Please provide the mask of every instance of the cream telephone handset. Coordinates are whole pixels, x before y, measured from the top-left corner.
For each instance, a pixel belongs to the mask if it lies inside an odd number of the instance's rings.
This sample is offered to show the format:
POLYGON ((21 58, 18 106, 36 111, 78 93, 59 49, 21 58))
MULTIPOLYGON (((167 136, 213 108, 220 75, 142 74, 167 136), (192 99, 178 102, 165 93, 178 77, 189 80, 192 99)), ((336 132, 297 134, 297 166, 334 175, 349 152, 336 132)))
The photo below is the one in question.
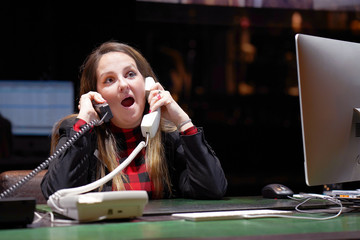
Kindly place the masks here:
MULTIPOLYGON (((148 114, 144 115, 143 119, 141 123, 141 130, 144 137, 147 137, 147 134, 149 134, 149 137, 152 138, 155 136, 159 126, 161 115, 161 110, 159 107, 157 110, 148 114)), ((147 77, 145 80, 145 88, 146 96, 148 96, 148 92, 149 94, 151 88, 155 83, 154 79, 151 77, 147 77)))

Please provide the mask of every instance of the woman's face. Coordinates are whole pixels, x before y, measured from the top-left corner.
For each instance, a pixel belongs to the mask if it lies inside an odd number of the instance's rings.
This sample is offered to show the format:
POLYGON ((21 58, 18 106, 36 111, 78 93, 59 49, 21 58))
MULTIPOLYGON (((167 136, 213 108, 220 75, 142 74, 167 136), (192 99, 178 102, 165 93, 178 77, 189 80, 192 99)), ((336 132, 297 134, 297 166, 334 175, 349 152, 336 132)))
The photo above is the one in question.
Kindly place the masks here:
POLYGON ((103 55, 99 62, 97 70, 97 90, 108 103, 114 116, 111 121, 116 126, 122 128, 134 128, 140 125, 145 105, 145 101, 144 78, 139 71, 133 58, 126 54, 121 52, 111 52, 103 55))

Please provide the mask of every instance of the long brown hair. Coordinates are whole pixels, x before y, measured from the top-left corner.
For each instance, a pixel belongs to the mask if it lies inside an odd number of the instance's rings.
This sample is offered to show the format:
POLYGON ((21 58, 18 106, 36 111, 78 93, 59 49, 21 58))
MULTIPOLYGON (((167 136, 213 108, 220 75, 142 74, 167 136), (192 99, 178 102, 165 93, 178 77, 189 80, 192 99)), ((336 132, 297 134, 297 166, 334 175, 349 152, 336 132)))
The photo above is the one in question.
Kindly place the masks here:
MULTIPOLYGON (((157 82, 157 79, 148 61, 143 57, 141 53, 134 48, 126 44, 115 42, 105 42, 93 51, 86 59, 81 69, 80 88, 80 96, 89 92, 90 91, 97 91, 97 69, 99 61, 104 54, 111 52, 122 52, 133 58, 139 71, 143 77, 152 76, 157 82)), ((147 169, 149 173, 150 178, 154 185, 155 192, 153 192, 153 198, 162 198, 164 187, 166 186, 171 193, 171 184, 167 166, 164 155, 164 150, 161 142, 161 131, 160 127, 156 135, 156 136, 149 141, 146 151, 146 157, 145 155, 147 169)), ((96 131, 98 142, 97 148, 99 153, 98 174, 97 178, 102 178, 105 174, 105 166, 109 171, 113 171, 118 165, 117 161, 119 149, 117 149, 117 145, 114 136, 106 126, 103 125, 96 128, 96 131)), ((126 180, 122 173, 113 178, 113 184, 117 190, 125 190, 124 183, 126 180)), ((58 141, 54 130, 52 143, 54 146, 58 141)), ((164 125, 162 120, 162 129, 167 131, 172 128, 164 125)))

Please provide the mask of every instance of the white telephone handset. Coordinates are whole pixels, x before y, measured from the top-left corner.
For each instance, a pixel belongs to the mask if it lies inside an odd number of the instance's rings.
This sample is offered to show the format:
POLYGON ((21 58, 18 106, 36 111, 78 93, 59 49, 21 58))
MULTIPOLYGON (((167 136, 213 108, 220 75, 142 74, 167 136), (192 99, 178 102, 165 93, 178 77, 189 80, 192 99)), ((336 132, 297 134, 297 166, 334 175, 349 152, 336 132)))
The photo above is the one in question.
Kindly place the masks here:
MULTIPOLYGON (((161 115, 161 110, 159 107, 157 110, 148 114, 144 115, 143 119, 141 123, 141 130, 144 137, 147 137, 147 134, 149 134, 149 137, 152 138, 155 136, 159 126, 161 115)), ((151 88, 155 83, 154 79, 152 77, 148 77, 146 78, 145 79, 145 89, 146 93, 149 93, 151 88)))

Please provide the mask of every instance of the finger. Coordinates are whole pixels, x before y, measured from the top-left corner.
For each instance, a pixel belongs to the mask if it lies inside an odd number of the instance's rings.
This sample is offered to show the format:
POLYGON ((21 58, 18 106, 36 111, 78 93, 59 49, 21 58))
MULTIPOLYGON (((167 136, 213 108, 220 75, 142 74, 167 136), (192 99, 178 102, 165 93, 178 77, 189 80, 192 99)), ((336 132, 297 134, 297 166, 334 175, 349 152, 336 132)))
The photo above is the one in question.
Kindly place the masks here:
POLYGON ((86 105, 92 103, 90 104, 97 103, 103 103, 107 101, 102 97, 102 95, 96 92, 91 91, 87 93, 82 95, 79 102, 79 105, 86 104, 86 105))
POLYGON ((98 119, 98 115, 95 110, 93 105, 94 101, 96 103, 102 103, 103 101, 102 95, 96 92, 89 92, 85 94, 84 94, 80 97, 79 106, 79 111, 78 118, 82 119, 87 122, 89 122, 93 120, 94 119, 98 119))
POLYGON ((152 95, 152 97, 150 100, 150 109, 151 111, 155 111, 156 110, 162 106, 168 105, 171 101, 172 99, 170 94, 168 91, 164 91, 158 90, 152 95))
POLYGON ((171 103, 172 99, 172 97, 169 91, 160 91, 159 89, 157 97, 159 102, 160 100, 162 101, 162 105, 166 105, 170 103, 171 103))
POLYGON ((150 111, 155 111, 160 105, 159 101, 160 101, 162 97, 161 95, 161 91, 157 90, 153 90, 149 96, 149 99, 150 111))
POLYGON ((159 89, 158 92, 156 96, 157 100, 160 100, 162 97, 161 92, 159 89))
POLYGON ((159 93, 159 90, 155 89, 154 89, 150 91, 148 98, 148 102, 151 106, 151 104, 155 97, 156 98, 160 98, 158 97, 159 93))
POLYGON ((94 101, 97 103, 105 103, 106 101, 102 96, 102 95, 98 93, 94 95, 93 100, 94 101))
POLYGON ((93 101, 97 103, 103 103, 107 101, 104 99, 100 93, 92 91, 88 92, 87 94, 91 101, 93 101))

